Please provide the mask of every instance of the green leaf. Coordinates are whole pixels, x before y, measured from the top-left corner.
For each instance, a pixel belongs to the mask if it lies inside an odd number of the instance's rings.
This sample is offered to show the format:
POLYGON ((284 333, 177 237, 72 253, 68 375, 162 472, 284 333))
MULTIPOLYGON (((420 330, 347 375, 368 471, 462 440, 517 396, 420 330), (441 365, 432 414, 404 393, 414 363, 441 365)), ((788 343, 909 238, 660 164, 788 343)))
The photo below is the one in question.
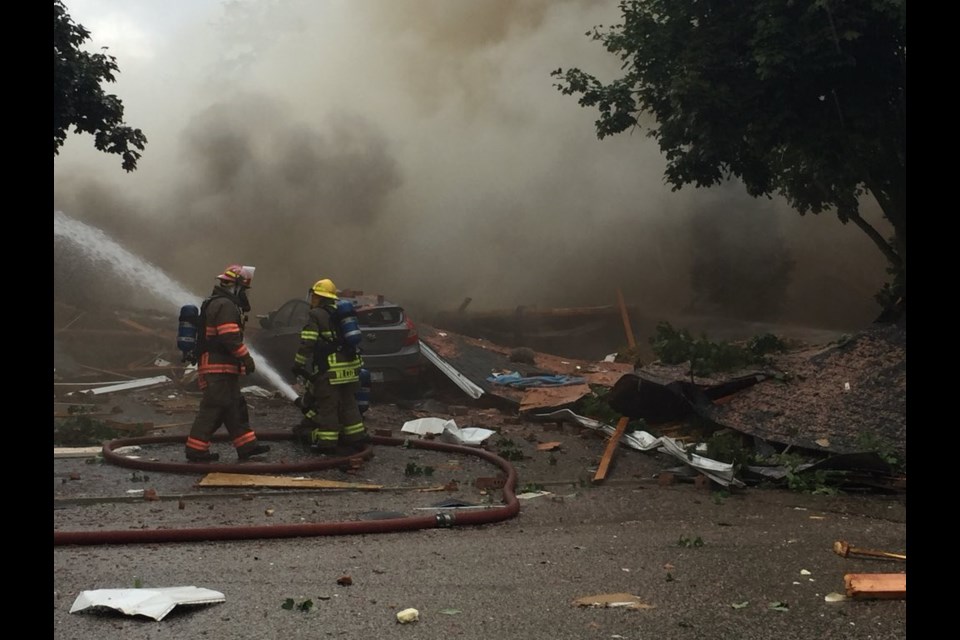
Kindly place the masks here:
POLYGON ((313 606, 313 601, 309 599, 298 604, 297 607, 300 611, 308 612, 313 606))
POLYGON ((774 602, 770 603, 769 608, 772 610, 781 611, 785 612, 789 611, 789 606, 786 602, 782 602, 778 601, 779 602, 774 602))
POLYGON ((292 610, 294 605, 294 600, 291 598, 286 598, 281 607, 282 608, 286 610, 292 610))

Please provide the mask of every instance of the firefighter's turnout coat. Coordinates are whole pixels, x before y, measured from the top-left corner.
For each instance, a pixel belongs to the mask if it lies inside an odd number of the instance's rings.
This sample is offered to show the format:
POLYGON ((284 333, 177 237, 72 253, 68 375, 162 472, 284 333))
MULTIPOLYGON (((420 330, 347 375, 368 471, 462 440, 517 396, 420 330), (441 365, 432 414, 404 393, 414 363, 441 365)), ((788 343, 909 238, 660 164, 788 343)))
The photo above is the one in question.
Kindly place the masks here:
POLYGON ((356 395, 360 387, 359 375, 363 362, 360 353, 343 339, 334 318, 335 308, 332 303, 324 302, 310 310, 307 323, 301 331, 299 346, 294 365, 295 369, 304 372, 306 377, 304 402, 305 427, 311 428, 310 437, 311 446, 319 450, 333 450, 338 443, 351 444, 367 441, 368 437, 357 402, 356 395))
POLYGON ((244 333, 245 317, 236 297, 220 287, 215 287, 213 293, 201 315, 205 315, 205 322, 202 347, 198 366, 199 384, 201 388, 205 387, 207 374, 230 374, 238 376, 246 373, 244 362, 250 357, 248 349, 244 342, 244 333))
POLYGON ((187 456, 206 453, 210 448, 211 438, 221 425, 227 429, 233 444, 239 454, 258 446, 255 433, 250 426, 248 407, 240 389, 240 376, 247 372, 246 363, 253 360, 244 341, 243 333, 245 318, 238 299, 228 291, 218 286, 204 303, 201 312, 204 323, 198 368, 198 385, 203 391, 199 409, 186 442, 187 456))

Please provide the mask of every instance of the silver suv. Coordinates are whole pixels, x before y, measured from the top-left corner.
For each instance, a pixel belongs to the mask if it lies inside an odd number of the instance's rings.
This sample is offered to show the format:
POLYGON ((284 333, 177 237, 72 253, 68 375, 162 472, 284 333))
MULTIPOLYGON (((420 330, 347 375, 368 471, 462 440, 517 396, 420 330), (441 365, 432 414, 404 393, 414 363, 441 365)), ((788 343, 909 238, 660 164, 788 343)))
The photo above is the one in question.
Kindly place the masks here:
MULTIPOLYGON (((342 292, 339 298, 350 300, 355 307, 362 335, 359 349, 364 361, 364 367, 370 371, 372 384, 387 383, 412 390, 419 389, 427 362, 421 352, 418 332, 415 324, 400 305, 388 301, 378 295, 367 295, 357 292, 342 292)), ((254 348, 263 354, 289 383, 296 382, 290 370, 299 344, 300 331, 306 323, 309 311, 309 303, 302 299, 290 299, 273 312, 258 316, 260 329, 250 332, 249 339, 254 348)))

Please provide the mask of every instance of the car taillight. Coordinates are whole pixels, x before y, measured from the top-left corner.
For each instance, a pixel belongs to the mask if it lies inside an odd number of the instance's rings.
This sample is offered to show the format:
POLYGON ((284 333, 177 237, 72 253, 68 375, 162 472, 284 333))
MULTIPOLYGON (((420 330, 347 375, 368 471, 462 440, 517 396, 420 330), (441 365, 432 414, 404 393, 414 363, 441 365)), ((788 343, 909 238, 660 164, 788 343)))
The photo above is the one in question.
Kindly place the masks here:
POLYGON ((408 317, 405 321, 407 332, 402 345, 406 346, 416 344, 419 340, 418 332, 412 320, 408 317))

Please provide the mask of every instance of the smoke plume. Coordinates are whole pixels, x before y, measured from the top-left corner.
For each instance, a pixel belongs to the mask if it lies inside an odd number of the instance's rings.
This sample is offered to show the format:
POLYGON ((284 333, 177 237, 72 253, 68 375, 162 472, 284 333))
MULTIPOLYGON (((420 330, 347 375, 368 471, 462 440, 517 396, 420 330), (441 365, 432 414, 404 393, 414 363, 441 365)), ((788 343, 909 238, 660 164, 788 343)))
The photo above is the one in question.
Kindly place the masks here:
MULTIPOLYGON (((257 314, 303 294, 316 279, 329 277, 339 286, 386 294, 421 316, 456 307, 468 296, 474 309, 617 304, 617 292, 652 316, 689 312, 840 328, 859 327, 879 312, 872 296, 885 279, 883 257, 862 232, 828 214, 800 216, 779 199, 752 199, 736 183, 714 189, 673 191, 663 182, 664 161, 654 141, 640 131, 598 141, 592 125, 596 115, 554 89, 549 71, 576 66, 611 80, 620 64, 584 34, 591 26, 618 22, 616 3, 587 0, 487 0, 481 3, 434 0, 339 2, 239 0, 221 3, 138 3, 143 36, 132 43, 111 33, 134 33, 132 25, 116 32, 96 0, 67 1, 73 19, 91 30, 95 46, 109 46, 120 67, 117 84, 108 87, 124 101, 126 121, 145 132, 149 141, 137 172, 124 174, 116 157, 95 151, 89 137, 71 135, 55 162, 55 208, 102 230, 197 293, 206 295, 223 266, 236 262, 257 266, 251 301, 257 314), (164 36, 151 35, 151 14, 164 36)), ((55 292, 83 291, 101 304, 124 304, 101 279, 86 288, 76 282, 79 271, 55 260, 55 292)), ((869 202, 864 216, 873 223, 881 218, 869 202)))

